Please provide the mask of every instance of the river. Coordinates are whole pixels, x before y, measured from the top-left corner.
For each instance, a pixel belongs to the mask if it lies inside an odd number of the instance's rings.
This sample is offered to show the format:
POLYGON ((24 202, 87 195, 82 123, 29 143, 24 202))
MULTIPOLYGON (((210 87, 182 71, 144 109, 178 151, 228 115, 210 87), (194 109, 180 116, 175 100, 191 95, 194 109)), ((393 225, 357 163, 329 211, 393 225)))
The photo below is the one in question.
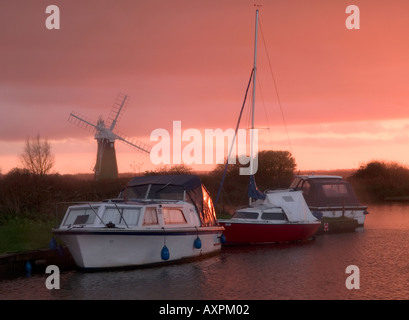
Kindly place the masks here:
POLYGON ((59 300, 71 299, 170 300, 294 300, 304 299, 315 300, 340 299, 344 300, 391 299, 409 299, 409 204, 370 205, 364 227, 353 233, 320 235, 313 240, 299 244, 265 245, 223 247, 221 253, 198 261, 139 269, 120 271, 86 273, 79 271, 62 272, 60 276, 60 289, 47 289, 45 284, 48 274, 0 281, 0 300, 32 299, 59 300), (355 266, 353 271, 347 273, 347 266, 355 266), (353 283, 356 288, 348 289, 347 283, 353 283))

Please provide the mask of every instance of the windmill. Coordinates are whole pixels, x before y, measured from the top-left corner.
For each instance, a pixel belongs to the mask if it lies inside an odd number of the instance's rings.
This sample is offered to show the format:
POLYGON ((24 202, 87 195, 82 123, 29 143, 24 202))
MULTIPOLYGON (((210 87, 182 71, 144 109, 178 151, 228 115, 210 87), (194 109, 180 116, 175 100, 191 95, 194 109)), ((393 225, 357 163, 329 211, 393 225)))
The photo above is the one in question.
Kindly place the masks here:
POLYGON ((97 180, 109 178, 118 178, 118 172, 115 148, 115 140, 118 140, 137 150, 147 154, 149 154, 152 147, 134 139, 130 139, 122 134, 112 132, 122 116, 127 102, 129 100, 127 95, 120 94, 117 98, 111 111, 107 119, 107 124, 100 116, 96 124, 76 113, 72 112, 69 117, 68 121, 80 127, 94 132, 98 147, 96 160, 94 168, 95 178, 97 180))

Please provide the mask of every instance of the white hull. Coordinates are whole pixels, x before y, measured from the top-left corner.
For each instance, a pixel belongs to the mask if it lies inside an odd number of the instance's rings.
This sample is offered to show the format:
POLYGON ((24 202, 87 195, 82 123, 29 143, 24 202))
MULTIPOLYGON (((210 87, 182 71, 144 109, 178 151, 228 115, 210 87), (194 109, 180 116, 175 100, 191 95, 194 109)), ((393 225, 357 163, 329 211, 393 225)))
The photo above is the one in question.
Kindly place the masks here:
POLYGON ((338 207, 310 207, 311 212, 312 211, 318 211, 322 213, 323 217, 332 218, 338 218, 342 217, 351 218, 357 220, 358 226, 364 226, 365 218, 365 217, 367 213, 367 207, 346 208, 338 207))
POLYGON ((89 269, 126 267, 147 265, 181 260, 218 252, 221 248, 221 241, 224 228, 218 224, 212 201, 209 194, 197 175, 164 175, 158 176, 135 177, 127 185, 120 198, 96 203, 83 203, 69 207, 58 229, 54 229, 53 233, 66 244, 77 265, 81 268, 89 269))
POLYGON ((76 263, 79 267, 87 269, 94 268, 106 268, 139 266, 174 261, 196 257, 217 252, 221 249, 221 243, 220 239, 223 229, 222 227, 206 228, 205 234, 195 229, 189 231, 183 230, 173 230, 170 232, 165 232, 161 230, 156 232, 137 232, 136 230, 130 231, 115 231, 108 230, 93 232, 90 230, 75 230, 75 232, 56 232, 59 237, 68 247, 76 263), (169 259, 164 260, 161 253, 165 244, 169 251, 169 259), (195 248, 194 243, 198 236, 201 242, 201 248, 195 248))
POLYGON ((290 186, 291 189, 304 191, 303 192, 304 197, 311 211, 316 215, 322 215, 322 217, 331 218, 339 218, 344 217, 353 219, 357 221, 358 226, 364 226, 365 217, 368 213, 367 206, 361 204, 358 200, 351 184, 347 181, 343 180, 341 176, 319 175, 315 175, 296 175, 290 186))

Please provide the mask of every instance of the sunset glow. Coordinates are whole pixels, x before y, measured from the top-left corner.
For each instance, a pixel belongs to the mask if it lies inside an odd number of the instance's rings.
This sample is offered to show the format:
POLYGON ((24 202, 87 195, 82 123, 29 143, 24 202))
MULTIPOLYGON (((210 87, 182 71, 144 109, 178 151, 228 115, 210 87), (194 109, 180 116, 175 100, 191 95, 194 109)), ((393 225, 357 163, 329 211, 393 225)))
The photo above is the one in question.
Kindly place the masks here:
MULTIPOLYGON (((195 128, 199 130, 235 128, 252 66, 254 38, 254 2, 245 0, 197 1, 143 1, 75 0, 57 3, 60 11, 60 29, 49 30, 45 23, 49 14, 45 11, 52 1, 3 1, 0 5, 0 36, 2 43, 0 50, 0 169, 3 174, 16 167, 21 167, 19 156, 23 151, 25 140, 39 135, 50 142, 55 156, 55 173, 92 173, 97 147, 93 134, 66 121, 73 110, 96 122, 99 116, 107 117, 119 92, 126 93, 130 99, 117 130, 151 145, 157 143, 149 139, 153 130, 162 128, 172 132, 173 121, 181 121, 183 129, 195 128)), ((294 155, 299 170, 354 169, 371 160, 396 161, 404 165, 409 165, 409 92, 406 86, 409 73, 409 42, 407 38, 409 2, 404 0, 381 1, 373 0, 358 0, 352 3, 360 9, 360 29, 350 30, 346 27, 348 1, 289 1, 260 1, 260 33, 256 109, 256 126, 259 130, 259 150, 288 150, 294 155)), ((156 169, 149 157, 121 143, 115 142, 119 172, 140 172, 156 169)), ((192 165, 196 170, 212 170, 212 165, 192 165)), ((248 128, 248 111, 246 107, 241 127, 248 128)))

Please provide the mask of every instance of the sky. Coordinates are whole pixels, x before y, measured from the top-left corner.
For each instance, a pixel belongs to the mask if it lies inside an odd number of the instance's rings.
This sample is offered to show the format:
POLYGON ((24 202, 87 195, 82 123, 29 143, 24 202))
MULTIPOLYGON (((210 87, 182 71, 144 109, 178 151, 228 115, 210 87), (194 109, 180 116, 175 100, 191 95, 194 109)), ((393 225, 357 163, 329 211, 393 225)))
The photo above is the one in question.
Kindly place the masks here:
MULTIPOLYGON (((54 171, 62 174, 75 173, 92 173, 97 147, 93 134, 67 121, 73 111, 96 123, 98 117, 107 118, 118 95, 122 93, 129 95, 129 101, 116 130, 152 146, 159 143, 151 140, 151 133, 157 129, 165 129, 172 135, 174 121, 180 121, 182 131, 192 128, 199 130, 235 128, 249 78, 253 66, 255 11, 254 0, 151 0, 147 1, 123 0, 67 0, 0 1, 0 172, 4 174, 16 167, 21 167, 19 156, 23 151, 26 139, 38 136, 50 142, 55 159, 54 171), (46 23, 51 14, 45 10, 51 4, 59 7, 60 29, 48 29, 46 23)), ((405 0, 350 0, 260 0, 257 66, 255 126, 259 130, 258 150, 288 150, 294 156, 299 170, 353 169, 372 160, 395 161, 407 166, 409 155, 409 92, 407 88, 409 76, 409 2, 405 0), (345 13, 349 4, 359 7, 359 29, 348 29, 346 22, 351 13, 345 13)), ((116 141, 118 167, 120 172, 136 172, 156 169, 150 157, 116 141)), ((241 126, 249 128, 249 111, 245 111, 241 126)), ((194 169, 209 170, 209 165, 195 164, 194 169)))

